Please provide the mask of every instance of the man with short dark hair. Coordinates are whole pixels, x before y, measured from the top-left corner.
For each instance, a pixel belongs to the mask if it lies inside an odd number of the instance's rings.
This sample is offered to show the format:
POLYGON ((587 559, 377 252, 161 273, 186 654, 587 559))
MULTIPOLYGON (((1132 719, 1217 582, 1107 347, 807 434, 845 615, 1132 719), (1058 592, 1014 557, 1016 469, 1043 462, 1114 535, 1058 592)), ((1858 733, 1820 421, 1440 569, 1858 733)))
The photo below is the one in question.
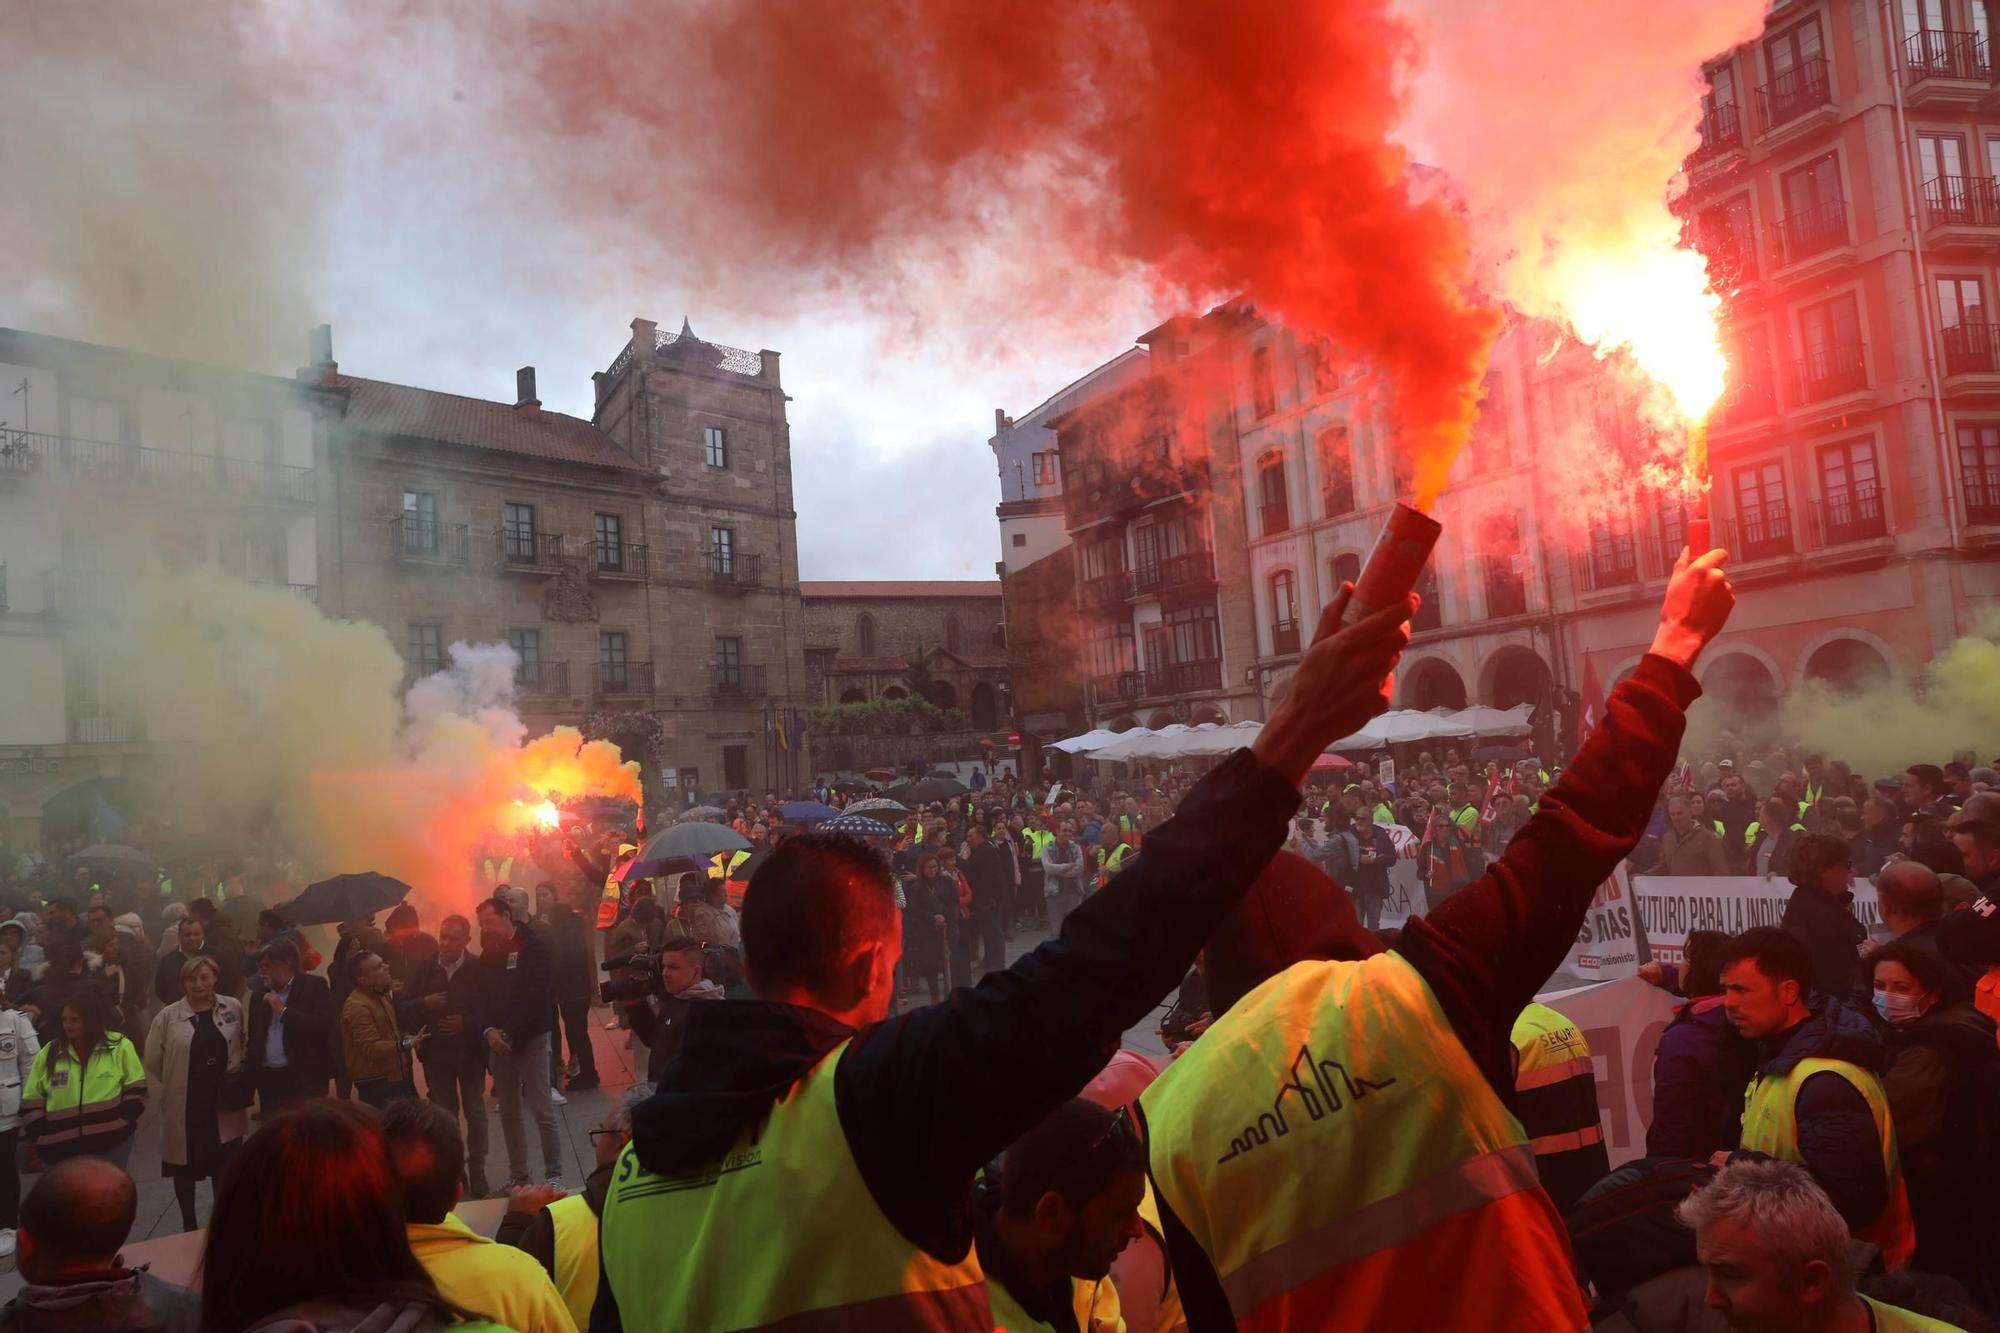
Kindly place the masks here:
POLYGON ((465 1153, 455 1117, 429 1102, 407 1099, 391 1104, 383 1114, 383 1129, 402 1197, 406 1232, 411 1249, 446 1300, 486 1315, 501 1327, 524 1333, 576 1333, 577 1326, 547 1272, 534 1259, 511 1245, 500 1244, 472 1230, 451 1211, 463 1196, 465 1153))
POLYGON ((1145 1234, 1139 1210, 1146 1195, 1145 1153, 1127 1118, 1080 1098, 1059 1107, 1006 1150, 996 1187, 981 1191, 975 1226, 979 1258, 997 1328, 1073 1328, 1085 1333, 1123 1328, 1118 1292, 1109 1275, 1113 1263, 1129 1242, 1145 1234))
POLYGON ((487 1073, 487 1043, 481 1034, 480 1013, 485 1009, 485 977, 477 956, 469 951, 472 926, 462 914, 443 917, 438 930, 439 951, 418 977, 410 1004, 431 1030, 420 1053, 428 1099, 457 1120, 463 1114, 467 1149, 467 1187, 473 1197, 484 1197, 488 1191, 485 1167, 488 1148, 488 1127, 484 1098, 487 1073))
MULTIPOLYGON (((180 972, 186 962, 197 956, 214 957, 213 951, 207 946, 204 922, 198 917, 191 914, 181 919, 177 927, 178 949, 162 957, 156 966, 154 993, 162 1005, 172 1004, 185 997, 180 972)), ((233 993, 218 978, 218 993, 233 993)), ((216 958, 219 970, 226 970, 223 959, 216 958)))
POLYGON ((105 1159, 85 1156, 52 1163, 21 1204, 16 1265, 25 1285, 0 1313, 0 1327, 20 1333, 64 1333, 85 1329, 93 1333, 193 1333, 199 1326, 199 1300, 192 1292, 121 1264, 120 1251, 128 1237, 137 1212, 137 1190, 124 1169, 105 1159))
POLYGON ((1736 937, 1724 952, 1721 976, 1726 1017, 1741 1035, 1756 1043, 1757 1068, 1746 1094, 1738 1153, 1717 1155, 1718 1162, 1760 1155, 1802 1164, 1826 1191, 1857 1236, 1880 1246, 1891 1270, 1906 1268, 1914 1251, 1914 1229, 1900 1170, 1887 1097, 1880 1080, 1883 1046, 1871 1023, 1835 998, 1810 991, 1813 960, 1804 942, 1780 927, 1756 927, 1736 937))
POLYGON ((1965 875, 1986 898, 2000 898, 2000 794, 1978 793, 1971 797, 1960 811, 1953 815, 1949 824, 1949 835, 1963 858, 1965 875))
POLYGON ((339 1021, 345 1072, 361 1101, 379 1110, 395 1099, 414 1096, 409 1055, 417 1039, 402 1032, 396 1016, 392 996, 394 982, 386 959, 380 953, 366 952, 356 955, 352 963, 355 984, 341 1010, 339 1021))
POLYGON ((1116 1042, 1180 980, 1212 924, 1233 905, 1284 839, 1307 771, 1327 746, 1385 710, 1385 678, 1407 641, 1408 599, 1342 628, 1347 591, 1329 605, 1290 691, 1248 750, 1233 755, 1201 780, 1171 819, 1148 831, 1146 855, 1074 910, 1059 936, 941 1003, 890 1017, 903 932, 888 864, 855 839, 813 833, 785 841, 759 871, 742 905, 743 966, 755 1000, 696 1007, 683 1049, 657 1095, 635 1113, 635 1134, 615 1170, 599 1233, 604 1277, 591 1322, 594 1333, 647 1324, 669 1309, 679 1328, 752 1328, 790 1323, 864 1327, 994 1327, 985 1280, 973 1255, 973 1180, 990 1159, 1084 1087, 1116 1042))
POLYGON ((655 1082, 678 1053, 686 1036, 688 1011, 698 1002, 724 999, 723 987, 705 977, 705 952, 699 943, 690 939, 673 939, 663 944, 659 957, 659 992, 625 1002, 626 1026, 649 1051, 646 1063, 646 1081, 655 1082))
POLYGON ((1937 952, 1937 932, 1945 907, 1943 888, 1938 874, 1919 862, 1905 860, 1887 865, 1875 878, 1881 918, 1897 940, 1937 952))
POLYGON ((1919 764, 1910 766, 1905 773, 1902 785, 1903 804, 1908 812, 1921 821, 1926 821, 1936 828, 1941 828, 1952 813, 1954 808, 1944 799, 1945 781, 1942 769, 1936 765, 1919 764))
POLYGON ((266 946, 259 957, 258 976, 251 984, 248 1002, 249 1019, 245 1058, 265 1119, 286 1107, 325 1094, 332 1075, 331 1040, 336 1018, 330 989, 324 978, 302 971, 298 946, 282 937, 266 946))
POLYGON ((482 942, 481 964, 488 1007, 482 1018, 509 1164, 509 1187, 530 1184, 522 1116, 524 1109, 537 1122, 547 1183, 560 1186, 561 1143, 551 1088, 549 1054, 554 1021, 552 949, 543 928, 517 914, 507 897, 498 894, 479 903, 476 911, 482 942))

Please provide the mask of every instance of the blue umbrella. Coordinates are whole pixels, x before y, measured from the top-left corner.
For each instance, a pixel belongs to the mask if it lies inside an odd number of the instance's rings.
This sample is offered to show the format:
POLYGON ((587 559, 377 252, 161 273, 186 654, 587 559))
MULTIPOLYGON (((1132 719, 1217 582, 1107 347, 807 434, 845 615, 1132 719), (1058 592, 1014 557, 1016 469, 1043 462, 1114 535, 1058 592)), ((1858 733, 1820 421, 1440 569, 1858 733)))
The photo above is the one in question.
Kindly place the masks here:
POLYGON ((894 835, 894 830, 890 825, 863 815, 844 814, 820 823, 815 831, 822 833, 836 833, 862 837, 889 837, 894 835))
POLYGON ((705 859, 693 856, 672 856, 647 860, 633 859, 618 875, 618 884, 623 885, 634 880, 659 877, 682 873, 704 873, 709 865, 705 859))
POLYGON ((788 822, 807 824, 815 824, 835 818, 840 812, 827 805, 814 801, 796 801, 783 804, 780 808, 781 816, 788 822))

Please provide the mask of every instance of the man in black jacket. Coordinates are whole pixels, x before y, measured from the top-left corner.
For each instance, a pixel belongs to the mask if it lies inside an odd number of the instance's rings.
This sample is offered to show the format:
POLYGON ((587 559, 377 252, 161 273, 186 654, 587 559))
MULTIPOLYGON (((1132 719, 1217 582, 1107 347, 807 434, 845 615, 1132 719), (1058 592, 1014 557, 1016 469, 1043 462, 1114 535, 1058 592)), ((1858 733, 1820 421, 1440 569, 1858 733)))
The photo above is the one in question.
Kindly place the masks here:
POLYGON ((488 1049, 481 1015, 486 1011, 485 972, 477 955, 470 952, 471 925, 463 916, 453 914, 440 921, 437 954, 426 962, 399 1008, 399 1020, 408 1032, 427 1026, 431 1034, 419 1051, 429 1101, 465 1122, 467 1196, 477 1198, 487 1195, 486 1164, 489 1140, 484 1097, 488 1049))
POLYGON ((523 1104, 538 1126, 547 1183, 560 1186, 561 1141, 551 1093, 550 1048, 554 1018, 554 954, 545 930, 529 920, 516 920, 516 907, 499 894, 478 903, 477 914, 483 949, 480 961, 491 1006, 482 1017, 482 1037, 487 1043, 509 1166, 509 1188, 531 1183, 522 1120, 523 1104))
POLYGON ((1005 929, 1008 911, 1016 896, 1013 865, 1008 850, 989 842, 983 829, 975 825, 966 834, 966 854, 961 869, 972 892, 972 923, 981 943, 983 969, 990 971, 1005 968, 1005 929))
POLYGON ((259 957, 257 978, 251 984, 248 1001, 249 1027, 245 1055, 265 1118, 288 1106, 325 1094, 332 1074, 331 1042, 335 1016, 329 985, 323 978, 301 971, 298 947, 290 941, 279 939, 266 946, 259 957))
MULTIPOLYGON (((555 886, 545 882, 537 891, 546 890, 551 901, 538 921, 550 936, 554 959, 554 997, 568 1047, 568 1063, 575 1071, 566 1084, 571 1092, 595 1089, 600 1085, 590 1038, 590 1008, 595 989, 591 932, 583 917, 569 905, 555 900, 555 886)), ((552 1029, 551 1056, 559 1070, 562 1064, 561 1043, 552 1029)))
POLYGON ((1802 941, 1812 961, 1811 990, 1850 1003, 1856 998, 1856 981, 1861 976, 1860 949, 1867 932, 1853 912, 1850 853, 1845 843, 1829 835, 1808 834, 1796 839, 1789 856, 1789 878, 1795 887, 1781 919, 1781 927, 1802 941))
POLYGON ((240 992, 242 982, 240 961, 219 954, 207 944, 205 926, 197 916, 189 915, 178 923, 179 948, 158 960, 154 981, 154 992, 161 1005, 176 1003, 184 997, 180 971, 188 960, 197 956, 213 957, 221 974, 217 982, 218 993, 234 995, 240 992))

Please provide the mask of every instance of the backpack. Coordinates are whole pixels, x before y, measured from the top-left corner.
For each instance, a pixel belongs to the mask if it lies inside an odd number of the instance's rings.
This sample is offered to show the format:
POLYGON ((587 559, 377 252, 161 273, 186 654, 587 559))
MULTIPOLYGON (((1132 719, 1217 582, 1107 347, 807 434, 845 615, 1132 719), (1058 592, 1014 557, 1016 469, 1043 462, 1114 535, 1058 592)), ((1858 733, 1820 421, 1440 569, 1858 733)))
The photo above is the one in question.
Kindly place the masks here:
POLYGON ((1717 1167, 1678 1157, 1650 1156, 1636 1159, 1618 1168, 1584 1193, 1565 1218, 1579 1267, 1601 1293, 1620 1293, 1668 1270, 1697 1263, 1693 1231, 1674 1218, 1675 1207, 1716 1175, 1717 1167))

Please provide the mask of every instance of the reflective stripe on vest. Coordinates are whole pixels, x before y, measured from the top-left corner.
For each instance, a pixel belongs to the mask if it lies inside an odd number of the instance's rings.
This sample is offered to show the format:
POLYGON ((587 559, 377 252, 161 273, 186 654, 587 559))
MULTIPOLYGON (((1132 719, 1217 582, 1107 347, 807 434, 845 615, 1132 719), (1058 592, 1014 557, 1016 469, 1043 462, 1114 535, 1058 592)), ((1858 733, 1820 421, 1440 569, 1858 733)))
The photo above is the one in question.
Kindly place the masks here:
POLYGON ((1871 1309, 1875 1333, 1963 1333, 1959 1326, 1894 1306, 1864 1295, 1860 1297, 1871 1309))
POLYGON ((616 925, 620 901, 620 887, 616 873, 607 876, 600 898, 597 917, 597 928, 609 930, 616 925))
POLYGON ((916 1248, 883 1216, 857 1166, 839 1122, 833 1083, 845 1041, 785 1092, 762 1123, 745 1128, 726 1155, 678 1176, 659 1176, 645 1170, 628 1144, 617 1161, 601 1217, 601 1259, 606 1279, 629 1324, 658 1328, 753 1330, 782 1326, 786 1333, 816 1333, 820 1330, 948 1330, 990 1327, 986 1283, 975 1253, 949 1265, 916 1248))
POLYGON ((1268 980, 1229 1009, 1141 1097, 1155 1187, 1215 1269, 1239 1328, 1253 1330, 1361 1328, 1383 1310, 1396 1310, 1402 1328, 1577 1330, 1588 1326, 1560 1219, 1540 1187, 1526 1135, 1466 1052, 1419 972, 1392 951, 1360 962, 1305 961, 1268 980))
POLYGON ((578 1329, 587 1329, 599 1282, 600 1273, 597 1218, 583 1195, 578 1193, 555 1200, 548 1205, 553 1234, 554 1283, 578 1329))
POLYGON ((1807 1058, 1784 1075, 1758 1075, 1747 1090, 1742 1121, 1742 1147, 1800 1165, 1805 1165, 1799 1145, 1795 1105, 1799 1090, 1813 1075, 1824 1073, 1843 1077, 1865 1099, 1875 1124, 1888 1190, 1888 1200, 1881 1214, 1867 1226, 1854 1231, 1855 1236, 1881 1247, 1889 1271, 1907 1269, 1914 1250, 1914 1225, 1903 1179, 1891 1114, 1884 1089, 1875 1076, 1859 1066, 1840 1060, 1807 1058))

